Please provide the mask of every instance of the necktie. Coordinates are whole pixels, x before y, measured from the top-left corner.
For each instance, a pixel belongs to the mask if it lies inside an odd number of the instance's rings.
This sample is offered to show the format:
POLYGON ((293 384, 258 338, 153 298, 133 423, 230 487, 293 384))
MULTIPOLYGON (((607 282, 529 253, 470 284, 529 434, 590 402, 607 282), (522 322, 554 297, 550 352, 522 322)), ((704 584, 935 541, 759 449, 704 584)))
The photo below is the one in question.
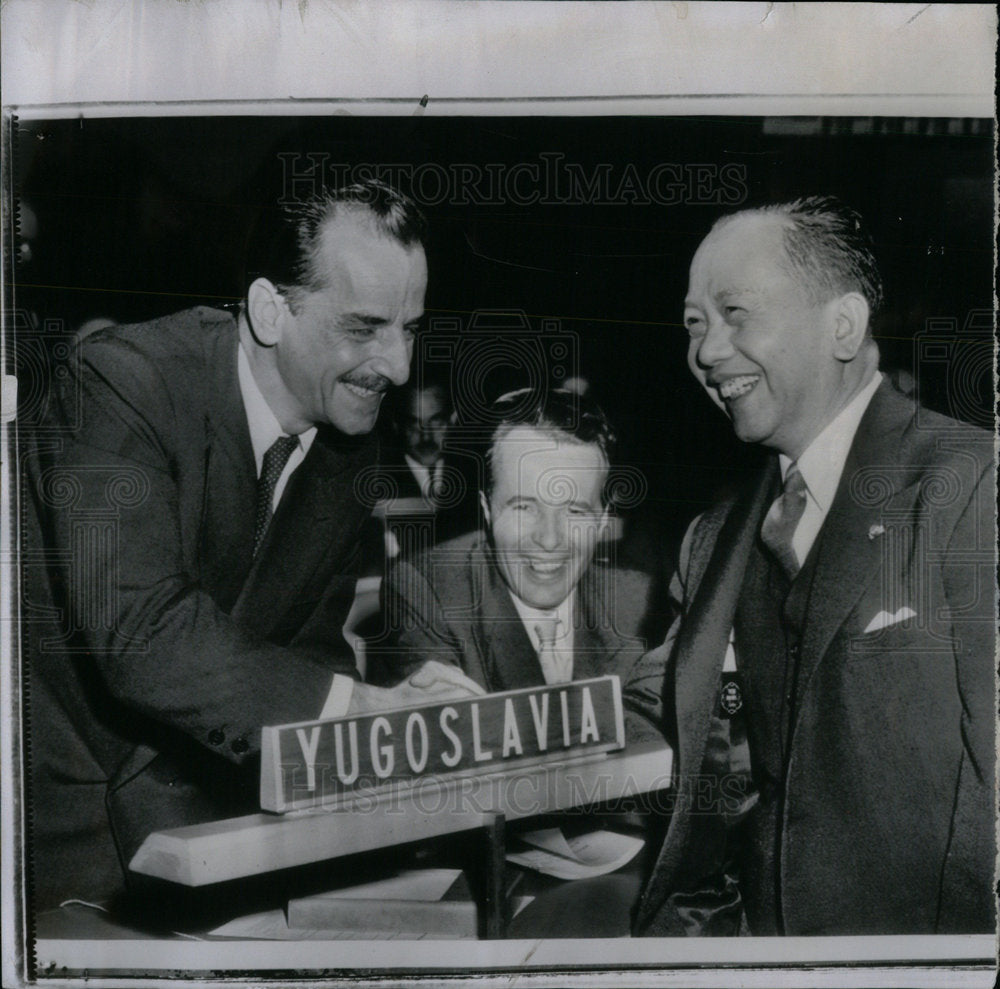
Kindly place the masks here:
POLYGON ((299 445, 298 437, 285 435, 278 438, 264 454, 261 472, 257 486, 254 551, 255 556, 259 550, 273 513, 273 498, 276 485, 292 453, 299 445))
POLYGON ((427 478, 422 487, 422 494, 426 501, 433 505, 437 502, 441 488, 441 476, 443 465, 443 460, 438 460, 428 468, 427 478))
POLYGON ((792 540, 796 529, 806 507, 806 484, 798 467, 793 463, 787 471, 784 481, 782 494, 773 502, 764 520, 761 531, 762 540, 784 569, 790 580, 794 580, 799 570, 800 566, 792 545, 792 540))
POLYGON ((572 680, 572 657, 567 658, 562 652, 556 649, 555 644, 562 621, 554 617, 550 619, 545 619, 535 624, 534 629, 539 642, 538 659, 547 683, 564 683, 572 680))

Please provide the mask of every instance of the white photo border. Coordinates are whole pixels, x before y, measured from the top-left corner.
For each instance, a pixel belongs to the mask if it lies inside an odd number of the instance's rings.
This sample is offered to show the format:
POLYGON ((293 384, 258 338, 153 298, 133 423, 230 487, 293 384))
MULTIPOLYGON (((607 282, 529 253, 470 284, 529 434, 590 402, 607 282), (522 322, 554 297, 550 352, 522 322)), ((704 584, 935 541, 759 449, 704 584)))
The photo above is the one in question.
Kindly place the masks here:
MULTIPOLYGON (((993 81, 997 15, 990 4, 552 3, 391 2, 368 6, 336 2, 207 0, 198 4, 167 0, 93 2, 8 0, 3 7, 3 218, 5 252, 14 244, 11 132, 17 120, 197 115, 608 115, 994 117, 993 81), (276 68, 261 72, 261 51, 276 68), (388 56, 371 65, 373 49, 388 56)), ((23 810, 20 798, 20 724, 16 621, 16 481, 9 456, 3 459, 0 602, 3 616, 2 832, 3 982, 22 984, 26 952, 39 951, 39 983, 76 984, 87 973, 109 985, 195 984, 226 969, 237 983, 305 979, 324 984, 379 985, 407 974, 407 985, 454 985, 460 973, 476 974, 476 985, 576 985, 897 985, 993 985, 996 940, 987 936, 649 941, 430 943, 356 942, 318 943, 78 942, 62 946, 28 944, 21 899, 22 850, 23 810), (127 975, 138 971, 163 973, 155 979, 127 975)))

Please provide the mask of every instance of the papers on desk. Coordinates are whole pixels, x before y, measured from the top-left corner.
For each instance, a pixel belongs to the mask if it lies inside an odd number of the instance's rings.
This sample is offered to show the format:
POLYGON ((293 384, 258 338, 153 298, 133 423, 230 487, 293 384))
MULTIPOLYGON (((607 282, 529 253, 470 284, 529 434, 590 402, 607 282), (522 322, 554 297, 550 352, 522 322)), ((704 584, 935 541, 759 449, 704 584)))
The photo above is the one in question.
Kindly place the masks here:
MULTIPOLYGON (((321 940, 338 939, 328 931, 302 931, 289 929, 284 909, 273 909, 232 920, 208 932, 209 937, 276 940, 321 940)), ((343 937, 359 938, 359 935, 344 933, 343 937)), ((385 935, 371 935, 379 938, 385 935)))
POLYGON ((507 861, 562 879, 590 878, 612 872, 631 860, 644 845, 643 839, 605 830, 597 830, 567 839, 559 828, 549 828, 518 834, 519 840, 532 847, 522 851, 507 852, 507 861))
POLYGON ((212 936, 258 938, 277 940, 475 938, 477 934, 477 912, 463 873, 457 869, 406 870, 389 878, 289 901, 287 913, 279 909, 239 918, 210 932, 212 936))
POLYGON ((308 900, 342 899, 365 900, 390 899, 412 901, 439 901, 456 886, 462 874, 461 869, 435 868, 403 870, 396 875, 384 879, 319 894, 301 901, 293 899, 292 903, 308 900))
MULTIPOLYGON (((403 871, 389 878, 290 901, 287 910, 277 909, 257 913, 233 920, 209 932, 209 937, 276 940, 362 940, 475 939, 477 935, 477 917, 475 903, 471 900, 467 882, 461 870, 436 868, 403 871)), ((511 897, 510 905, 512 917, 529 904, 533 897, 511 897)))
POLYGON ((289 901, 287 915, 289 929, 311 930, 320 929, 338 931, 353 930, 364 932, 378 931, 391 936, 411 935, 446 938, 476 938, 478 930, 477 909, 462 871, 455 869, 422 869, 405 871, 386 879, 289 901))
MULTIPOLYGON (((344 929, 340 930, 326 929, 307 929, 289 928, 284 909, 274 909, 234 920, 209 932, 210 937, 233 938, 242 940, 321 941, 414 940, 433 940, 442 939, 442 935, 419 931, 396 930, 398 931, 344 929)), ((444 939, 463 939, 452 936, 444 939)))

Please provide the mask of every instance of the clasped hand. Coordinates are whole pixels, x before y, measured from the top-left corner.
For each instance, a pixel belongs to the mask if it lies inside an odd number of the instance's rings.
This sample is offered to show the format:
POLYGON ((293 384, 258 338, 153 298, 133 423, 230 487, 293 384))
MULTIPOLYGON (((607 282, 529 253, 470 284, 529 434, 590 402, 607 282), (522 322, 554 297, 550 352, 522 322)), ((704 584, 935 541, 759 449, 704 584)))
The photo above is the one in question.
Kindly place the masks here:
POLYGON ((359 714, 390 710, 420 704, 465 699, 485 694, 484 689, 452 664, 431 660, 425 663, 405 680, 393 687, 382 688, 367 684, 355 683, 348 714, 359 714))

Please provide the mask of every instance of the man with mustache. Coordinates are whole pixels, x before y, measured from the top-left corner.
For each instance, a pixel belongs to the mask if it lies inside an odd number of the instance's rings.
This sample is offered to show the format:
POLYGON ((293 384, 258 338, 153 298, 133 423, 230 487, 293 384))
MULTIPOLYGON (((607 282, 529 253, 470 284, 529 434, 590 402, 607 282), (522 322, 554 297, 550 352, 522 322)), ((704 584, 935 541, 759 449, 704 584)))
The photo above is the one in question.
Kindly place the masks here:
POLYGON ((25 606, 38 620, 25 622, 29 714, 28 775, 33 824, 31 890, 38 909, 72 896, 101 901, 121 891, 130 858, 150 831, 247 812, 256 808, 261 727, 482 692, 450 665, 432 664, 391 690, 362 684, 341 631, 354 594, 361 528, 369 510, 355 494, 356 476, 376 461, 372 431, 386 389, 406 382, 427 281, 423 217, 411 201, 383 184, 370 182, 316 195, 261 227, 251 252, 247 293, 236 314, 202 307, 142 325, 106 328, 82 341, 75 375, 54 389, 49 420, 27 452, 25 606), (46 556, 48 568, 29 565, 46 556))
POLYGON ((882 302, 882 282, 862 217, 833 198, 813 197, 735 214, 718 221, 693 257, 685 310, 690 368, 745 442, 762 444, 773 453, 765 469, 742 494, 696 518, 685 538, 671 593, 681 613, 663 646, 643 658, 626 690, 626 701, 665 726, 676 749, 677 810, 634 919, 636 934, 854 935, 983 932, 994 930, 995 488, 992 436, 973 427, 918 408, 882 377, 872 325, 882 302))
POLYGON ((436 381, 412 382, 400 397, 400 406, 395 425, 399 443, 401 466, 406 468, 393 475, 398 484, 400 497, 422 498, 433 506, 437 498, 437 493, 443 483, 442 472, 444 465, 444 445, 451 413, 448 391, 444 383, 436 381))
POLYGON ((446 542, 414 559, 401 559, 388 573, 385 595, 386 623, 394 639, 385 660, 396 679, 431 661, 452 663, 487 691, 507 690, 615 673, 625 676, 642 652, 641 630, 649 603, 649 579, 644 575, 594 559, 609 518, 607 483, 615 436, 601 410, 590 400, 560 389, 539 395, 526 388, 504 396, 487 409, 485 419, 494 426, 486 463, 486 488, 479 494, 485 529, 446 542))

